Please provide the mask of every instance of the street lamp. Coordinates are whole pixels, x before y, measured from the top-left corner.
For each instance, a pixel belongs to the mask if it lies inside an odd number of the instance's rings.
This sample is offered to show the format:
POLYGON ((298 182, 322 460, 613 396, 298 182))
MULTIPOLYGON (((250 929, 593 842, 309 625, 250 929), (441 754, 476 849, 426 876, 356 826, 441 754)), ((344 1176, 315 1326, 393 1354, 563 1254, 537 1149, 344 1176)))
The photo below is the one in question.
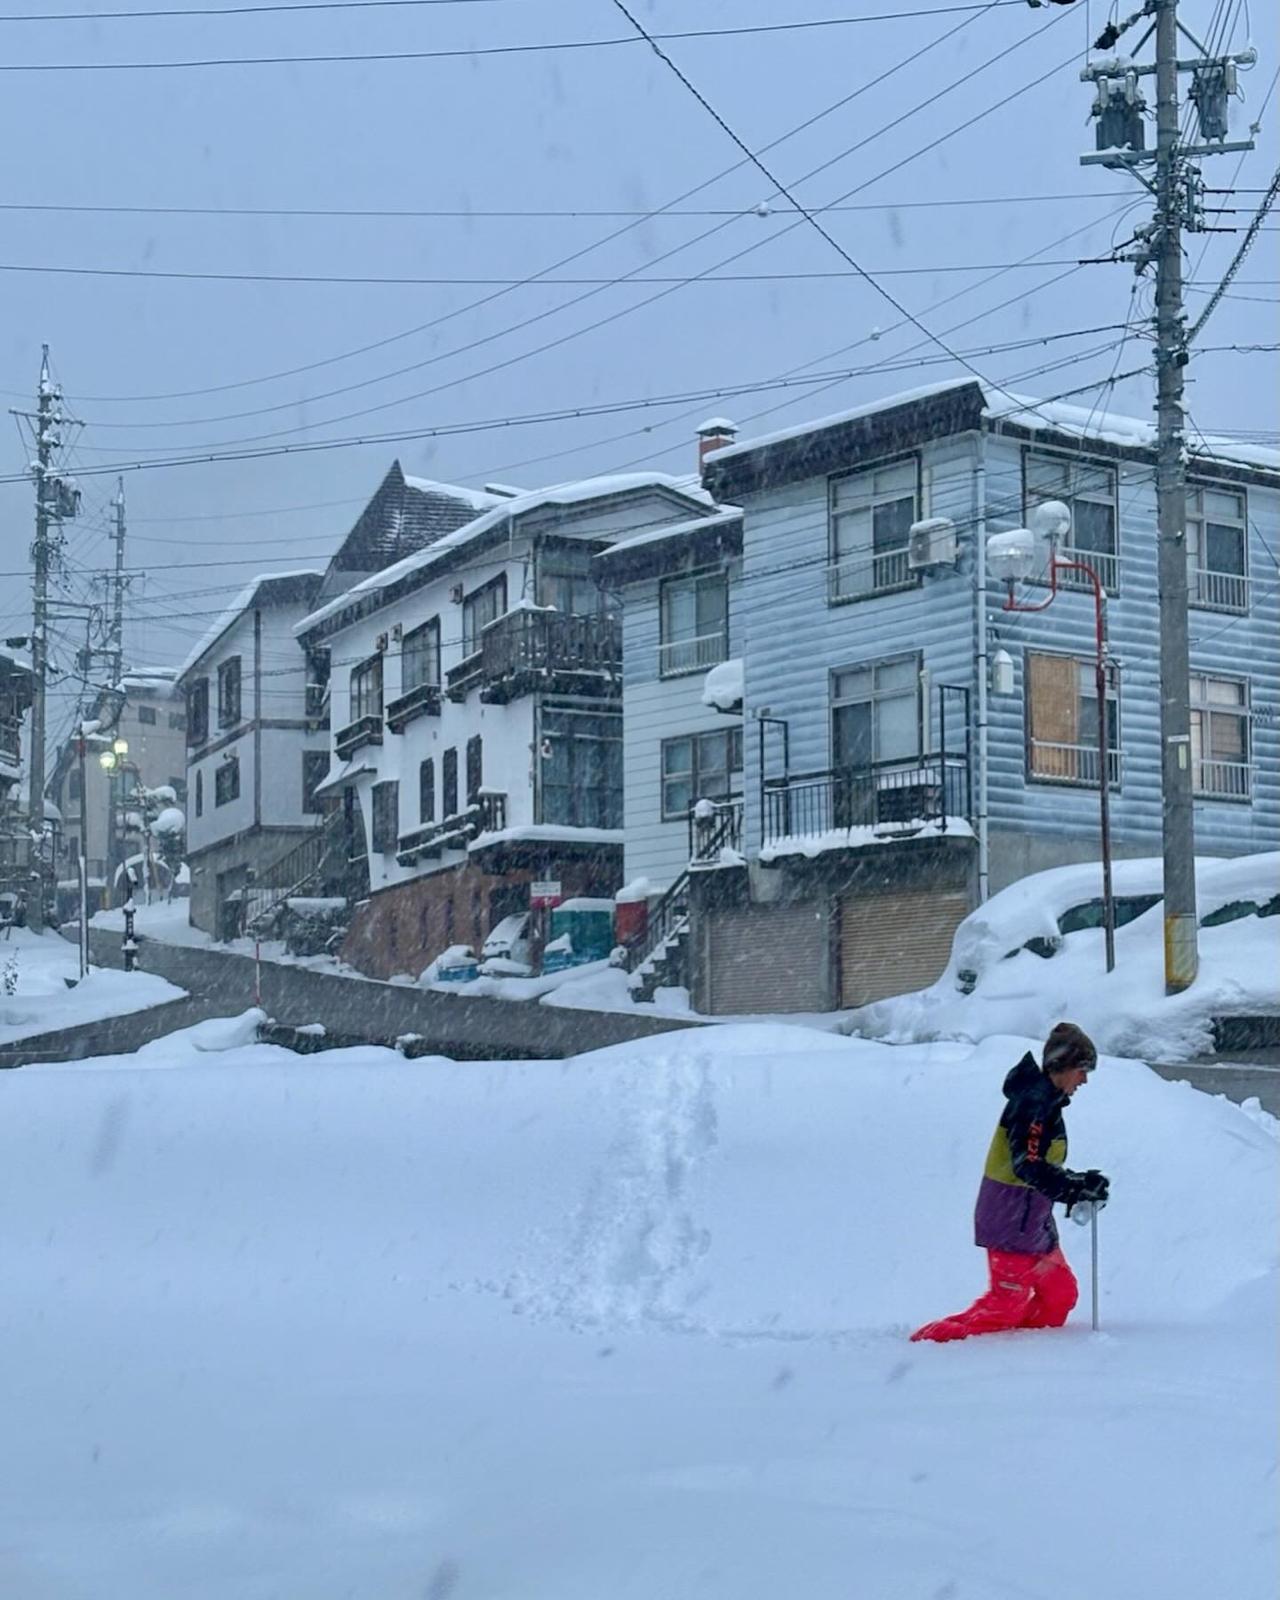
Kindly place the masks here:
POLYGON ((988 570, 1007 584, 1007 595, 1003 609, 1012 612, 1039 612, 1050 606, 1059 593, 1058 574, 1074 571, 1082 574, 1092 587, 1095 609, 1095 676, 1098 717, 1099 793, 1100 827, 1103 876, 1103 922, 1107 973, 1115 969, 1115 914, 1113 893, 1109 807, 1109 754, 1104 599, 1103 585, 1094 567, 1079 559, 1060 560, 1057 553, 1058 541, 1071 530, 1071 510, 1061 501, 1046 501, 1032 511, 1033 528, 1020 528, 992 535, 987 542, 988 570), (1049 545, 1049 595, 1037 604, 1019 603, 1015 598, 1015 585, 1032 574, 1039 546, 1047 538, 1049 545))

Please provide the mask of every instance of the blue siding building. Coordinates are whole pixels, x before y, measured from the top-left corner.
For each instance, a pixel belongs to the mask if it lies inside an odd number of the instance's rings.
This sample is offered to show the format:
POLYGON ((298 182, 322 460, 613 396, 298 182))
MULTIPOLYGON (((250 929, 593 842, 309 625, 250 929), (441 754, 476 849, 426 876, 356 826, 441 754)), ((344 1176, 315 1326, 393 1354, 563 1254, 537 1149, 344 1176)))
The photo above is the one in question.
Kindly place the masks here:
MULTIPOLYGON (((1098 857, 1099 753, 1092 589, 1063 586, 1040 612, 1006 611, 1004 589, 985 580, 984 542, 989 533, 1026 525, 1044 500, 1064 501, 1073 517, 1065 548, 1094 567, 1106 588, 1110 797, 1116 855, 1159 855, 1161 822, 1154 451, 1149 425, 1073 407, 1026 401, 963 379, 709 453, 703 483, 719 503, 742 507, 741 558, 719 556, 728 581, 724 651, 744 660, 741 792, 687 793, 704 815, 687 826, 695 860, 684 891, 686 975, 698 1008, 720 1013, 848 1006, 930 982, 944 966, 954 925, 982 896, 1033 870, 1098 857)), ((1197 846, 1206 855, 1262 851, 1280 843, 1280 574, 1280 456, 1230 441, 1209 441, 1191 462, 1187 525, 1197 846)), ((628 843, 652 838, 664 805, 659 729, 678 691, 656 671, 665 638, 659 571, 624 576, 628 843), (646 731, 632 729, 641 697, 646 731)), ((694 571, 706 555, 705 530, 664 544, 665 571, 694 571)), ((1043 574, 1019 588, 1020 605, 1051 598, 1043 574)))

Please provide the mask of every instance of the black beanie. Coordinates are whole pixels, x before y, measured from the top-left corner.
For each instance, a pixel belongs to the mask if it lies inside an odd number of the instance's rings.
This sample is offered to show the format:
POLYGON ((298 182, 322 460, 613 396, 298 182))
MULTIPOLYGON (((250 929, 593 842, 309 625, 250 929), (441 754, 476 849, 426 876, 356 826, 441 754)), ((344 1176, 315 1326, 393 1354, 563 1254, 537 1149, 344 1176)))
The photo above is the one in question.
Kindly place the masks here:
POLYGON ((1045 1073, 1076 1066, 1090 1072, 1096 1066, 1097 1052, 1092 1040, 1081 1028, 1071 1022, 1059 1022, 1051 1031, 1045 1043, 1042 1060, 1045 1073))

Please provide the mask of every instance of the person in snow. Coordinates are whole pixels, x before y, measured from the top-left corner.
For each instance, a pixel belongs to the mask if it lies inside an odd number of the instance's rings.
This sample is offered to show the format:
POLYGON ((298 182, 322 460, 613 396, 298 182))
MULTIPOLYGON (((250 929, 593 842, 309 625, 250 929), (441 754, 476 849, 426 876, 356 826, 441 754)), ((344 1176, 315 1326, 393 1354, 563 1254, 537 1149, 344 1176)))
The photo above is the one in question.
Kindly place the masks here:
POLYGON ((1064 1167, 1068 1144, 1062 1110, 1096 1065, 1097 1051, 1088 1036, 1074 1024, 1061 1022, 1048 1035, 1040 1066, 1029 1051, 1007 1075, 1003 1088, 1007 1101, 989 1150, 975 1210, 975 1242, 989 1253, 990 1289, 965 1311, 922 1326, 910 1338, 944 1342, 982 1333, 1061 1326, 1078 1300, 1078 1283, 1060 1248, 1052 1208, 1057 1201, 1069 1208, 1083 1201, 1105 1204, 1110 1181, 1095 1168, 1079 1174, 1064 1167))

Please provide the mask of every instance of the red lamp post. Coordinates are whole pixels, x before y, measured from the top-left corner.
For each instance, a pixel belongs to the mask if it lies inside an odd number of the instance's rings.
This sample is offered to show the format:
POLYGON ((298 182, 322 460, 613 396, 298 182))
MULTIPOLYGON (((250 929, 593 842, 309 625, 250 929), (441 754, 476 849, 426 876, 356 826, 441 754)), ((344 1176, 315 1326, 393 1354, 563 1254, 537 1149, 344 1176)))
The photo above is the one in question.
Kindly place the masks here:
MULTIPOLYGON (((1103 922, 1107 973, 1115 970, 1115 916, 1113 890, 1109 806, 1109 743, 1107 701, 1107 670, 1105 650, 1104 588, 1096 569, 1080 559, 1060 560, 1055 547, 1051 545, 1049 572, 1049 595, 1036 604, 1019 603, 1013 595, 1017 577, 1028 575, 1035 537, 1023 529, 1014 533, 993 535, 993 542, 1003 541, 1002 550, 1008 591, 1003 610, 1015 612, 1036 612, 1046 610, 1059 595, 1058 574, 1074 571, 1084 575, 1093 591, 1095 611, 1095 677, 1098 711, 1099 806, 1103 884, 1103 922), (1017 534, 1025 534, 1025 539, 1019 541, 1017 534)), ((1070 526, 1070 512, 1059 502, 1048 502, 1038 509, 1042 521, 1052 525, 1059 535, 1070 526)), ((995 549, 989 544, 990 558, 995 563, 995 549)))

